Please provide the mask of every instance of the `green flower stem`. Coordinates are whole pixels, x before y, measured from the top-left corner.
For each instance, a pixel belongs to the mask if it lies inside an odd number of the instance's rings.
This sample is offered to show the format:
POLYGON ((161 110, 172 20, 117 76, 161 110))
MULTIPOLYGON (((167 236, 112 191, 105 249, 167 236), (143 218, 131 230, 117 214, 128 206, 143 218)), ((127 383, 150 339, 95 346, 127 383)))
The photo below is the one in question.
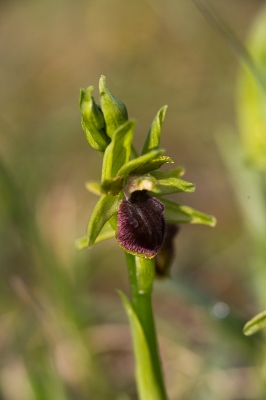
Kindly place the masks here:
POLYGON ((132 301, 133 306, 140 322, 147 340, 148 345, 152 362, 152 365, 157 383, 160 389, 160 400, 167 400, 167 396, 164 382, 158 348, 156 331, 153 314, 151 297, 153 285, 155 267, 154 266, 154 259, 146 259, 135 256, 125 252, 128 267, 130 284, 132 301))

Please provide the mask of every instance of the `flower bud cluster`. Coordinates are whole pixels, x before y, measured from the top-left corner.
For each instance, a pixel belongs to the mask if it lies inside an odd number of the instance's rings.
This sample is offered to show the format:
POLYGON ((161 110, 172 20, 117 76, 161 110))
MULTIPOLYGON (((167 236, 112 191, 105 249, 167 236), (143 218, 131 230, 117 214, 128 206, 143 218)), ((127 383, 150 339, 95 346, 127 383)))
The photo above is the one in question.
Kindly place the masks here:
POLYGON ((184 167, 178 167, 167 172, 158 171, 162 165, 174 162, 171 158, 164 155, 165 151, 159 147, 160 143, 162 125, 165 117, 167 106, 162 107, 156 115, 146 136, 141 154, 138 155, 132 144, 134 133, 135 121, 129 120, 126 106, 112 95, 106 85, 106 78, 102 76, 99 83, 100 95, 100 105, 96 104, 91 94, 93 87, 91 86, 85 90, 81 89, 80 96, 81 122, 89 145, 103 156, 101 182, 87 182, 86 187, 92 192, 98 194, 100 198, 93 211, 88 226, 86 236, 77 241, 77 248, 91 247, 96 242, 115 236, 120 246, 128 253, 146 258, 153 258, 161 251, 160 263, 158 267, 163 275, 164 265, 168 264, 171 257, 166 254, 174 253, 172 247, 173 237, 177 230, 173 225, 184 223, 199 223, 214 226, 215 218, 163 197, 178 192, 193 192, 196 186, 180 178, 184 172, 184 167), (165 240, 165 233, 167 225, 171 227, 167 229, 168 234, 165 240))

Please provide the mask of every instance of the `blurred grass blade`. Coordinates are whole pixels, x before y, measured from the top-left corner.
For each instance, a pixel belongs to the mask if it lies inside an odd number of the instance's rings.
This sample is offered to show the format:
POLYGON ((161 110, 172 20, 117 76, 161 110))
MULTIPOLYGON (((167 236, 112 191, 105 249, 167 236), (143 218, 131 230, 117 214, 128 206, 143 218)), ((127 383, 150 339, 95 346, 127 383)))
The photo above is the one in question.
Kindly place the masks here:
POLYGON ((206 19, 214 28, 227 42, 239 58, 249 70, 250 72, 261 86, 266 90, 266 82, 262 74, 258 69, 251 56, 247 49, 230 28, 227 23, 223 20, 219 14, 210 3, 209 1, 205 0, 192 0, 192 1, 206 19))
POLYGON ((161 131, 167 108, 167 106, 163 106, 158 112, 153 121, 147 136, 143 147, 142 154, 145 154, 152 150, 158 149, 158 148, 160 144, 161 131))
POLYGON ((103 160, 102 173, 102 183, 110 178, 114 178, 122 166, 129 161, 131 150, 131 145, 135 123, 134 121, 128 121, 119 127, 113 135, 112 141, 106 149, 103 160))
POLYGON ((161 149, 162 150, 155 150, 151 151, 132 160, 131 160, 122 166, 118 172, 118 175, 127 175, 134 170, 146 164, 152 165, 152 160, 157 158, 162 155, 165 151, 161 149))
POLYGON ((215 217, 209 215, 196 210, 188 206, 182 205, 168 199, 160 198, 160 201, 165 205, 165 211, 164 215, 167 221, 167 222, 175 224, 181 223, 200 224, 207 225, 212 227, 216 225, 216 221, 215 217))
MULTIPOLYGON (((238 84, 237 101, 239 130, 241 134, 243 148, 246 160, 250 164, 256 168, 266 170, 266 91, 262 84, 258 83, 250 71, 242 67, 238 84)), ((266 85, 266 8, 265 6, 256 20, 251 30, 247 44, 251 55, 259 71, 263 77, 266 85)))
POLYGON ((95 242, 99 234, 103 227, 110 218, 117 212, 119 204, 121 200, 119 196, 103 195, 99 200, 96 205, 92 213, 88 226, 87 230, 88 242, 88 246, 91 247, 95 242))
POLYGON ((255 242, 263 241, 263 246, 265 246, 264 240, 266 228, 266 213, 264 191, 260 174, 255 170, 251 168, 247 164, 243 162, 243 154, 236 138, 231 132, 221 131, 220 135, 217 135, 217 144, 229 173, 230 178, 239 204, 239 208, 242 212, 247 229, 255 242))
POLYGON ((107 134, 111 139, 117 129, 128 120, 128 116, 126 107, 123 102, 117 99, 111 94, 106 85, 106 80, 105 76, 101 76, 99 83, 99 87, 101 106, 106 124, 106 130, 107 134))
POLYGON ((161 388, 156 378, 154 370, 152 364, 151 357, 148 344, 143 329, 134 309, 132 305, 126 296, 120 291, 118 291, 130 321, 132 335, 136 366, 135 365, 136 372, 136 376, 140 400, 167 400, 164 394, 164 389, 161 388))
POLYGON ((264 311, 260 313, 256 315, 256 316, 246 323, 243 329, 243 333, 247 336, 253 335, 254 334, 262 329, 266 328, 266 311, 264 311))

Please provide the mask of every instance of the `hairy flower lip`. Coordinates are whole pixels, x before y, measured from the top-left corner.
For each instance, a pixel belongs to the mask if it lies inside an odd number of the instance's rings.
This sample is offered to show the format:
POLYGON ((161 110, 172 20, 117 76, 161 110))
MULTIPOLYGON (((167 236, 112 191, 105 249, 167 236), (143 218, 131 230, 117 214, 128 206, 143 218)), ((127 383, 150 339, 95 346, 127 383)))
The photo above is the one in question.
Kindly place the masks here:
POLYGON ((118 228, 116 236, 120 246, 126 251, 134 255, 152 259, 159 251, 163 243, 165 231, 164 206, 159 200, 147 194, 146 190, 138 190, 133 192, 129 199, 125 196, 119 207, 118 214, 118 228))

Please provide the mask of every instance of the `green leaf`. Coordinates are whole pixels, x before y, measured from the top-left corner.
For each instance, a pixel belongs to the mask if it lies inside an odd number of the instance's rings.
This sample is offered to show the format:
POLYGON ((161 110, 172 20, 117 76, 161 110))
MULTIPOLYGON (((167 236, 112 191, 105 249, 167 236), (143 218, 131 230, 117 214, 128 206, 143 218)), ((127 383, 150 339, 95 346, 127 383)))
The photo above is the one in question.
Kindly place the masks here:
POLYGON ((166 195, 175 193, 180 192, 193 192, 195 189, 195 185, 191 183, 181 179, 177 178, 171 173, 155 172, 151 172, 151 176, 152 176, 156 179, 157 183, 155 190, 153 190, 154 192, 162 195, 166 195))
POLYGON ((108 145, 110 141, 108 137, 105 132, 105 123, 102 111, 99 108, 94 101, 93 97, 91 96, 92 86, 91 86, 85 90, 83 89, 80 90, 80 99, 79 101, 82 117, 81 123, 86 136, 86 138, 91 147, 98 151, 103 152, 108 145))
POLYGON ((153 367, 150 353, 148 344, 142 326, 134 309, 132 305, 126 296, 120 291, 118 291, 130 321, 136 365, 135 364, 137 382, 139 395, 141 400, 166 400, 165 394, 164 395, 156 377, 153 367))
POLYGON ((266 328, 266 311, 264 311, 260 313, 256 315, 256 316, 246 323, 243 329, 243 333, 247 336, 253 335, 255 333, 265 328, 266 328))
POLYGON ((110 218, 118 211, 118 207, 121 201, 121 196, 103 195, 99 200, 96 205, 92 213, 88 226, 87 230, 88 242, 90 248, 95 242, 99 234, 103 227, 110 218))
POLYGON ((106 80, 105 76, 101 76, 99 84, 101 106, 106 124, 106 130, 107 134, 111 139, 117 129, 128 120, 128 115, 126 107, 123 102, 117 99, 111 94, 106 85, 106 80))
POLYGON ((196 210, 188 206, 182 205, 175 202, 171 200, 163 198, 160 198, 160 201, 164 204, 165 208, 164 216, 165 216, 167 222, 175 224, 181 223, 200 224, 207 225, 212 227, 216 225, 216 221, 215 217, 206 214, 196 210))
MULTIPOLYGON (((162 155, 164 152, 164 150, 154 150, 150 152, 131 160, 125 164, 121 167, 117 174, 120 175, 127 175, 134 170, 149 163, 151 166, 153 159, 157 159, 158 161, 158 156, 162 155)), ((150 170, 146 171, 149 172, 149 171, 150 170)), ((146 168, 147 170, 147 165, 146 168)))
POLYGON ((149 151, 153 150, 158 149, 160 143, 161 131, 162 126, 165 116, 167 108, 167 106, 163 106, 158 112, 153 121, 147 136, 143 147, 142 154, 148 153, 149 151))
POLYGON ((112 141, 106 149, 103 160, 102 173, 102 185, 104 181, 115 177, 122 166, 129 161, 131 150, 131 145, 135 123, 134 121, 128 121, 121 126, 117 130, 113 135, 112 141))

